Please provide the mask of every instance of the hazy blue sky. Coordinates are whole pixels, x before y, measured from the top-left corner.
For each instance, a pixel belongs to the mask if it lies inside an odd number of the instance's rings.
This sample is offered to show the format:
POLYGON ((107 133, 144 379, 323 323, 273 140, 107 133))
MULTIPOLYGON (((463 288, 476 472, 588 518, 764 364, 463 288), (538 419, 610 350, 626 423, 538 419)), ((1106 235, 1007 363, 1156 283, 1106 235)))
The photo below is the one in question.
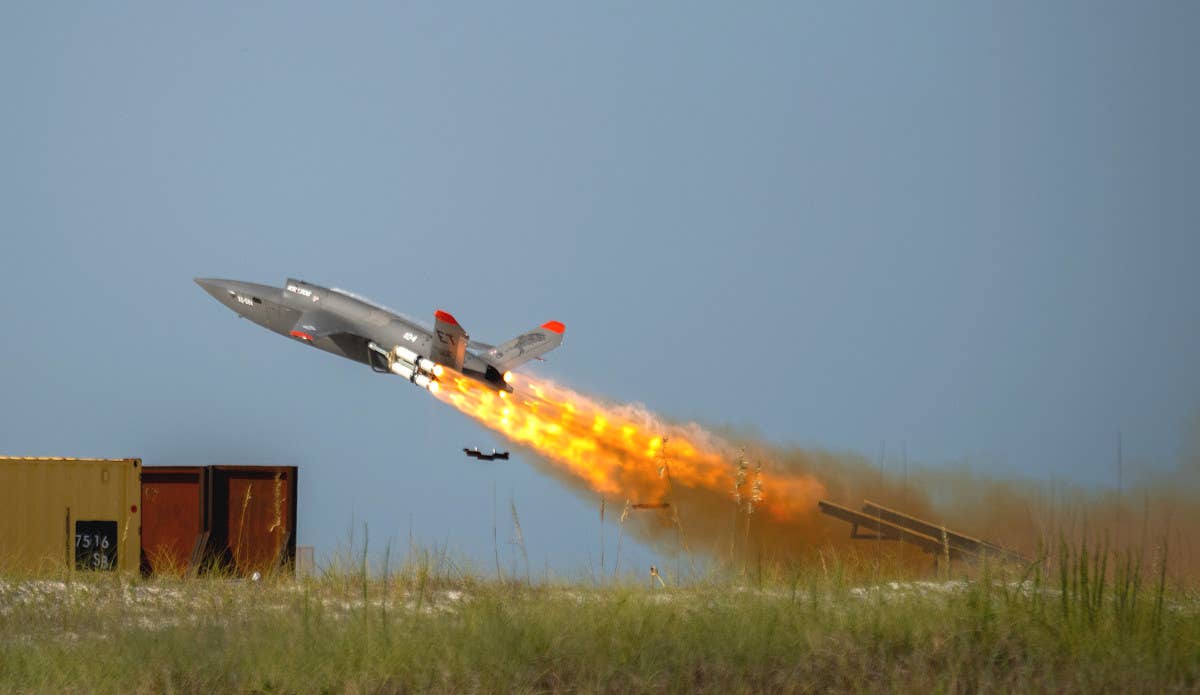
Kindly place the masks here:
POLYGON ((460 445, 496 443, 483 430, 414 388, 238 321, 190 281, 199 275, 279 284, 290 275, 363 293, 414 315, 451 310, 478 340, 499 340, 550 318, 567 323, 567 344, 537 369, 583 391, 644 403, 667 417, 756 428, 769 441, 878 455, 880 446, 938 466, 967 460, 982 471, 1108 483, 1119 429, 1129 460, 1172 466, 1200 409, 1200 140, 1197 136, 1200 5, 1192 2, 711 4, 677 3, 406 4, 402 3, 4 3, 0 8, 0 385, 0 453, 27 455, 142 456, 148 464, 299 463, 302 542, 332 549, 354 519, 369 522, 373 540, 415 532, 485 563, 491 554, 491 493, 518 501, 533 561, 576 570, 596 554, 596 509, 520 463, 484 466, 460 455, 460 445))

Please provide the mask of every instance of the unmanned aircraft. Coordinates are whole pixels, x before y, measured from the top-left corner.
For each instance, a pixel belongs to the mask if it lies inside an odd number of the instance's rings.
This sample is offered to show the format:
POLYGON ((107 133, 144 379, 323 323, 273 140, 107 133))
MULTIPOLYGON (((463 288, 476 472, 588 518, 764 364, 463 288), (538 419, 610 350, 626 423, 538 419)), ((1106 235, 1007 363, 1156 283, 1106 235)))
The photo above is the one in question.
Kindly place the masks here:
POLYGON ((557 321, 549 321, 498 346, 474 342, 451 314, 437 309, 432 328, 351 292, 291 279, 281 288, 230 280, 199 278, 194 281, 232 311, 276 333, 325 351, 369 365, 376 372, 396 374, 422 388, 437 392, 439 376, 450 369, 499 391, 511 392, 512 369, 561 345, 565 326, 557 321))

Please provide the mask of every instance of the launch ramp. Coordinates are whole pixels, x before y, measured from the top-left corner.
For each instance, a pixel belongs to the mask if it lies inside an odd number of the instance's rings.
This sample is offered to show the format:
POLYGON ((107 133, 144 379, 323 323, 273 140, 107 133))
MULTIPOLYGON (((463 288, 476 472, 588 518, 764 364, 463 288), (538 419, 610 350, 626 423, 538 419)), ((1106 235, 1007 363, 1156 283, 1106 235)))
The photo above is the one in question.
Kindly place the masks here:
POLYGON ((926 552, 940 552, 943 547, 942 542, 936 538, 927 534, 916 532, 881 518, 863 513, 822 499, 818 504, 822 512, 852 524, 851 537, 858 539, 890 540, 903 540, 919 547, 926 552), (876 535, 867 535, 860 532, 861 527, 874 531, 876 535))
POLYGON ((989 556, 1010 562, 1028 562, 1025 558, 996 544, 952 531, 943 527, 869 501, 864 500, 863 512, 911 530, 938 538, 944 533, 948 544, 952 551, 957 550, 963 555, 977 557, 989 556))
POLYGON ((823 513, 851 524, 851 537, 856 539, 899 540, 912 544, 926 552, 946 555, 952 559, 978 559, 986 556, 1012 562, 1026 562, 1025 558, 998 545, 949 530, 944 527, 880 505, 866 500, 861 512, 822 499, 817 505, 823 513), (861 534, 863 528, 873 531, 875 535, 861 534))

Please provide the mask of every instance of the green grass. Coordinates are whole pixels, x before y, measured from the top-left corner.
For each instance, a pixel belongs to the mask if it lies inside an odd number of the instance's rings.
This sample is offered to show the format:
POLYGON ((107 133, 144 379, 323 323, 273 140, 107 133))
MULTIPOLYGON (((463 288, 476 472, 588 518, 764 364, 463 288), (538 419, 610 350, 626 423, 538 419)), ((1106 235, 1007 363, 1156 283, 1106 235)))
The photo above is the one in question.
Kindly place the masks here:
POLYGON ((550 580, 530 584, 492 579, 463 570, 435 551, 419 551, 397 571, 370 573, 344 566, 303 581, 271 576, 259 582, 221 578, 145 580, 115 575, 0 579, 0 691, 87 692, 400 692, 417 690, 506 692, 819 691, 1194 691, 1200 688, 1200 599, 1194 585, 1171 583, 1159 567, 1079 547, 1050 552, 1042 562, 1018 575, 989 567, 953 570, 970 576, 921 580, 844 560, 769 568, 760 574, 715 573, 686 587, 651 590, 648 580, 610 586, 550 580))

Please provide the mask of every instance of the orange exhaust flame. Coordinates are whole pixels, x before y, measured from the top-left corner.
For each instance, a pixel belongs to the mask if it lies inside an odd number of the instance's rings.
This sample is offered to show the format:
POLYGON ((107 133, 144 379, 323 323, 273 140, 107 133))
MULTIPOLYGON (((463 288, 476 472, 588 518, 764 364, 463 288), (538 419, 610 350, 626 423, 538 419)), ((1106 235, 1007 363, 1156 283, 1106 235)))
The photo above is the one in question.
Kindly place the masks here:
MULTIPOLYGON (((732 506, 738 451, 732 444, 694 424, 681 425, 663 421, 638 406, 602 403, 544 379, 530 380, 523 376, 514 380, 513 394, 499 393, 474 380, 449 373, 436 397, 518 444, 530 448, 591 491, 615 498, 637 501, 669 500, 681 488, 707 490, 728 497, 732 506)), ((761 493, 756 510, 782 521, 815 514, 817 500, 825 493, 824 486, 810 475, 782 475, 769 469, 762 473, 761 493)))
MULTIPOLYGON (((1048 491, 1034 480, 1000 480, 947 469, 904 466, 904 477, 883 474, 883 463, 853 454, 774 446, 720 436, 698 425, 668 422, 638 405, 616 404, 587 397, 551 381, 514 374, 513 393, 497 392, 447 369, 434 396, 537 455, 530 462, 580 492, 625 502, 626 513, 631 509, 653 512, 630 520, 633 532, 658 545, 706 552, 715 558, 793 558, 820 553, 824 547, 871 557, 887 554, 927 567, 929 558, 901 543, 854 540, 844 523, 819 514, 817 501, 824 498, 851 505, 868 498, 1033 556, 1040 542, 1114 532, 1114 546, 1138 553, 1169 537, 1173 548, 1191 548, 1191 531, 1200 527, 1200 513, 1193 500, 1200 489, 1200 434, 1182 466, 1128 486, 1123 495, 1053 484, 1048 491)), ((1200 559, 1189 550, 1172 561, 1179 572, 1200 574, 1200 559)))

